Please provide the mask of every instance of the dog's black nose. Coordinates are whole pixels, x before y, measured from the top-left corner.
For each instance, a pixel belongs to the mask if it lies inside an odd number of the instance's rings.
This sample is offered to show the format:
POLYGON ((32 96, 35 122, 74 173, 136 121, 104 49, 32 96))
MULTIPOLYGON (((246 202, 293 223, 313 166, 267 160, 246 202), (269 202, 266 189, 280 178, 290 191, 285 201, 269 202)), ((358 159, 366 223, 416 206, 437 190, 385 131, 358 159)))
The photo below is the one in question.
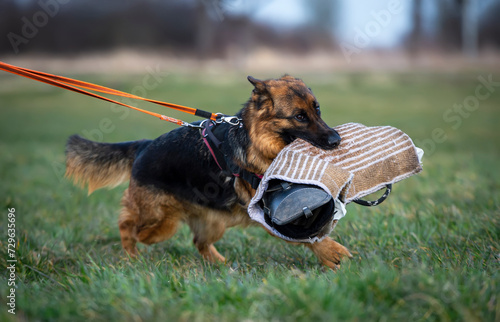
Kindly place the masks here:
POLYGON ((334 130, 333 133, 329 134, 328 137, 327 141, 329 146, 330 146, 333 148, 337 148, 341 141, 341 139, 338 133, 334 130))

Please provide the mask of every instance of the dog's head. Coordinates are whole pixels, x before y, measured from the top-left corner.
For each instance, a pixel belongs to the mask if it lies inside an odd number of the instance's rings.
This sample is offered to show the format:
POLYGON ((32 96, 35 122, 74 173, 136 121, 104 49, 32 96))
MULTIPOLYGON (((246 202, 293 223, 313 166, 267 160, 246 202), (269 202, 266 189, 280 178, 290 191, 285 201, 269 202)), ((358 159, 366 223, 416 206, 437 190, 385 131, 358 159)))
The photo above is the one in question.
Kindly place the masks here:
POLYGON ((247 103, 243 113, 244 122, 253 124, 249 128, 252 143, 260 145, 260 149, 269 152, 268 157, 274 158, 283 147, 298 137, 321 149, 332 149, 338 146, 341 139, 338 133, 327 125, 322 119, 319 104, 312 92, 302 80, 286 75, 281 78, 262 81, 249 76, 248 79, 254 86, 251 97, 247 103))

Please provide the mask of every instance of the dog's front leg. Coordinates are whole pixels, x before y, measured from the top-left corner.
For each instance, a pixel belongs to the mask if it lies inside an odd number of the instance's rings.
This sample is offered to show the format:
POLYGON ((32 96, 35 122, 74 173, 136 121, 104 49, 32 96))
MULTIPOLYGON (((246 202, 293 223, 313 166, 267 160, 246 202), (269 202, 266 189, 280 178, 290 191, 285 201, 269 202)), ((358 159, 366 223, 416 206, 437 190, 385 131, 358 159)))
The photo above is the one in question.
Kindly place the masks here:
POLYGON ((310 248, 320 261, 323 264, 334 270, 338 268, 343 257, 347 257, 352 258, 352 256, 348 249, 340 244, 334 241, 329 237, 325 237, 322 241, 311 244, 306 244, 306 246, 310 248))
POLYGON ((203 258, 203 259, 212 263, 225 263, 225 259, 217 250, 213 244, 200 244, 195 241, 194 242, 196 246, 203 258))
POLYGON ((224 214, 219 214, 214 210, 206 209, 199 214, 191 216, 188 218, 187 222, 194 236, 193 238, 193 242, 204 260, 214 263, 218 262, 225 263, 225 259, 217 250, 213 244, 221 238, 222 238, 226 228, 224 214))

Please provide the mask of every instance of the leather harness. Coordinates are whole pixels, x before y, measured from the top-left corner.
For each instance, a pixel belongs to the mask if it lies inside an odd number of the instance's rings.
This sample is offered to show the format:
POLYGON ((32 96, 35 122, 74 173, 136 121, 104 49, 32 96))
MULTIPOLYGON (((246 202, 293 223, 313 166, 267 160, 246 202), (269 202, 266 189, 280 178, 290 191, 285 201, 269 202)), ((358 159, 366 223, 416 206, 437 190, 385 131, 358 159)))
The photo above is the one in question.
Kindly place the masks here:
MULTIPOLYGON (((257 189, 261 180, 262 176, 248 171, 240 167, 232 160, 231 156, 226 153, 222 147, 223 142, 226 141, 229 130, 232 125, 227 123, 217 123, 208 119, 199 124, 203 129, 200 131, 204 142, 221 171, 222 171, 227 175, 241 178, 249 183, 253 189, 257 189)), ((239 126, 243 126, 240 121, 239 126)))

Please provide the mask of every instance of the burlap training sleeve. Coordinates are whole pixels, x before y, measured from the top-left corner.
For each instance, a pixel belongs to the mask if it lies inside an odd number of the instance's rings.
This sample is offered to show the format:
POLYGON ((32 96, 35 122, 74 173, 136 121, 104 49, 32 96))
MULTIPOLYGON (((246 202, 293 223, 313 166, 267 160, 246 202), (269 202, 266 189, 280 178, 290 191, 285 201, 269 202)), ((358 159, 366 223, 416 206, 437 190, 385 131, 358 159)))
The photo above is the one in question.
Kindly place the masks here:
MULTIPOLYGON (((420 149, 416 148, 409 136, 400 130, 390 126, 383 126, 369 127, 356 123, 349 123, 334 127, 342 139, 338 148, 333 150, 321 150, 302 140, 297 139, 282 150, 265 173, 254 197, 251 201, 248 210, 250 217, 268 228, 263 217, 263 212, 258 203, 268 186, 269 180, 278 179, 294 183, 312 184, 321 187, 335 198, 345 204, 379 190, 383 188, 388 184, 393 184, 422 171, 420 160, 420 149)), ((310 242, 318 241, 321 237, 310 242)), ((279 234, 275 234, 279 237, 284 238, 279 234)))

